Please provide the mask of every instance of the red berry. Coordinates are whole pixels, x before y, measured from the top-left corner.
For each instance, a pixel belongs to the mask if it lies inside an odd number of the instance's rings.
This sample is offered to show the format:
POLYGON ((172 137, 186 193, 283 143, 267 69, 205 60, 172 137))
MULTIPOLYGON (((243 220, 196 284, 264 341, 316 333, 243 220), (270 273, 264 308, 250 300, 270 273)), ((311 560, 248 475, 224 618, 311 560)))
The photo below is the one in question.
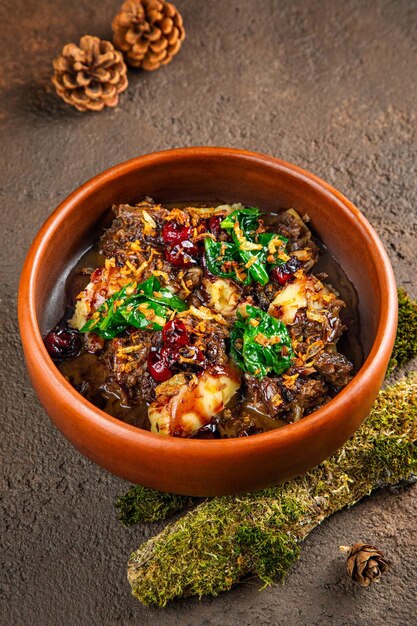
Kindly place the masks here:
POLYGON ((171 347, 178 348, 185 345, 189 342, 189 335, 187 330, 184 324, 181 320, 175 319, 166 323, 162 331, 162 336, 164 344, 171 347))
POLYGON ((221 233, 221 229, 220 225, 223 218, 219 216, 212 216, 209 220, 208 227, 211 233, 212 233, 217 236, 221 233))
POLYGON ((195 257, 199 255, 199 249, 193 242, 186 240, 178 244, 165 250, 164 256, 166 260, 176 267, 182 268, 187 267, 196 262, 195 257))
POLYGON ((175 245, 179 244, 185 240, 189 239, 191 235, 191 226, 184 226, 176 222, 170 221, 164 224, 162 231, 162 237, 165 243, 175 245))
POLYGON ((164 348, 160 349, 155 347, 152 347, 149 352, 148 357, 148 370, 152 377, 158 382, 163 382, 167 380, 172 377, 172 373, 170 367, 170 361, 168 352, 164 348))
POLYGON ((271 278, 276 281, 279 285, 283 286, 292 280, 296 271, 300 268, 301 264, 299 260, 295 257, 291 257, 287 262, 281 265, 273 267, 271 271, 271 278))
POLYGON ((50 356, 54 359, 63 359, 75 356, 81 351, 81 336, 74 330, 62 328, 56 328, 47 334, 44 339, 44 344, 50 356))
POLYGON ((271 276, 279 285, 283 286, 289 281, 290 281, 293 275, 290 273, 285 272, 280 266, 276 266, 278 267, 274 267, 271 271, 271 276))

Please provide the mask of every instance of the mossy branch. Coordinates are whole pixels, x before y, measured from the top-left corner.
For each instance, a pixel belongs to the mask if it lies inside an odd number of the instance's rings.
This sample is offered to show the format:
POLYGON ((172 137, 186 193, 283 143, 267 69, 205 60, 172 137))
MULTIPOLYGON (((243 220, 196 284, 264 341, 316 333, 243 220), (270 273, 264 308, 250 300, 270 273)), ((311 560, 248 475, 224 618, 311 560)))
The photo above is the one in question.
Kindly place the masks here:
MULTIPOLYGON (((169 494, 139 486, 132 486, 126 493, 117 499, 116 504, 118 511, 118 518, 124 526, 130 526, 142 522, 153 522, 169 518, 175 513, 199 501, 199 499, 169 494)), ((397 336, 388 369, 388 374, 398 367, 402 366, 417 355, 417 302, 410 298, 403 288, 399 288, 398 293, 399 315, 397 336)))
POLYGON ((395 483, 417 472, 417 371, 407 378, 381 391, 369 417, 353 437, 332 457, 313 470, 283 485, 240 496, 215 498, 200 505, 147 542, 131 555, 128 567, 128 577, 134 595, 145 605, 165 606, 167 602, 177 597, 188 595, 216 595, 229 588, 249 573, 256 574, 267 584, 286 573, 292 563, 297 559, 301 540, 324 519, 343 507, 350 506, 381 484, 395 483))

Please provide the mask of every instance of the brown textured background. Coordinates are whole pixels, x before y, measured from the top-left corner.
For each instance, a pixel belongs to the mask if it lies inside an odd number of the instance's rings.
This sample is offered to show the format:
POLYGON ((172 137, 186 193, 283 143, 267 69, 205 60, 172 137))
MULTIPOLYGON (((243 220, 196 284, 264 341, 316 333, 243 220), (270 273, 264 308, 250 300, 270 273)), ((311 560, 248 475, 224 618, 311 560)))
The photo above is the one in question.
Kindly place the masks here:
POLYGON ((117 109, 95 114, 78 114, 56 99, 48 82, 52 58, 64 44, 88 33, 109 38, 111 20, 118 7, 118 0, 13 0, 2 0, 0 7, 1 245, 1 406, 3 413, 0 441, 2 476, 0 623, 8 626, 103 625, 264 625, 415 625, 417 621, 416 592, 416 487, 381 491, 357 506, 328 520, 306 540, 301 558, 284 585, 261 591, 253 579, 217 599, 179 601, 165 610, 147 610, 131 597, 126 578, 126 561, 133 548, 159 530, 157 525, 125 530, 115 521, 113 499, 128 486, 83 459, 55 430, 37 402, 26 375, 17 331, 15 305, 18 276, 27 248, 43 220, 70 191, 102 169, 139 154, 170 147, 204 144, 242 147, 269 153, 303 166, 329 181, 358 205, 379 232, 391 258, 398 281, 415 295, 417 208, 416 171, 417 34, 417 3, 413 0, 178 0, 188 35, 182 50, 172 64, 154 73, 130 73, 130 86, 117 109), (370 541, 385 549, 393 564, 380 586, 365 591, 347 581, 337 546, 359 539, 370 541))

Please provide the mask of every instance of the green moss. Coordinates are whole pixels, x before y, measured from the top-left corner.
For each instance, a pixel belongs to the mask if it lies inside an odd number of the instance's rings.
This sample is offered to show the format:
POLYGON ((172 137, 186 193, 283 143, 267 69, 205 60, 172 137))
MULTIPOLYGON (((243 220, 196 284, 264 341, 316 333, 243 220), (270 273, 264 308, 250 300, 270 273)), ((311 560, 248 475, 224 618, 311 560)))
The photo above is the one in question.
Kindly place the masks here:
POLYGON ((183 509, 191 503, 191 498, 177 495, 169 494, 139 486, 132 486, 125 494, 117 498, 116 503, 116 508, 118 512, 118 519, 126 527, 142 522, 152 522, 159 521, 171 516, 178 511, 183 509))
MULTIPOLYGON (((265 524, 260 524, 260 520, 249 521, 237 527, 235 537, 236 543, 241 549, 240 556, 249 558, 252 568, 265 584, 270 584, 274 579, 283 577, 293 562, 298 559, 299 549, 296 539, 288 532, 281 532, 277 529, 293 524, 303 518, 308 511, 308 507, 294 494, 287 494, 284 486, 263 490, 264 508, 269 511, 265 524)), ((246 495, 248 502, 252 496, 258 500, 258 493, 246 495)))
POLYGON ((288 534, 279 532, 273 527, 265 529, 255 526, 247 525, 243 525, 237 529, 236 536, 237 545, 241 548, 243 557, 249 557, 251 564, 251 569, 256 572, 260 579, 267 585, 272 583, 274 579, 283 577, 293 563, 297 560, 300 549, 296 539, 288 534))
POLYGON ((390 374, 395 368, 404 366, 408 361, 417 356, 417 302, 410 298, 403 288, 398 288, 398 329, 393 351, 389 364, 387 373, 390 374))
POLYGON ((216 595, 228 589, 249 574, 256 574, 267 584, 284 575, 297 557, 301 540, 325 518, 345 506, 350 506, 380 484, 397 482, 417 471, 417 372, 407 378, 381 391, 368 419, 348 442, 332 457, 313 470, 283 485, 240 496, 216 498, 202 503, 142 546, 132 554, 128 567, 128 575, 133 594, 144 604, 162 606, 174 598, 190 595, 216 595))
MULTIPOLYGON (((144 544, 143 549, 132 555, 128 575, 134 593, 144 604, 164 606, 169 600, 181 595, 201 595, 199 590, 203 589, 210 595, 216 595, 221 590, 230 588, 235 581, 241 577, 248 566, 241 554, 241 549, 234 539, 234 531, 231 532, 231 526, 235 527, 236 523, 232 516, 233 506, 233 498, 224 497, 211 500, 196 508, 192 525, 188 523, 187 515, 176 522, 176 532, 171 534, 169 525, 157 538, 144 544), (147 571, 146 577, 159 579, 160 566, 169 563, 163 579, 156 585, 147 585, 141 573, 147 571), (212 566, 214 560, 216 568, 212 566), (193 566, 199 564, 197 569, 193 566)), ((243 518, 248 519, 250 510, 245 504, 241 510, 243 518)))
POLYGON ((415 449, 416 443, 401 439, 394 440, 387 438, 375 442, 373 449, 367 454, 367 461, 371 467, 377 470, 384 464, 389 472, 388 478, 395 477, 404 477, 417 472, 417 459, 415 456, 415 449))

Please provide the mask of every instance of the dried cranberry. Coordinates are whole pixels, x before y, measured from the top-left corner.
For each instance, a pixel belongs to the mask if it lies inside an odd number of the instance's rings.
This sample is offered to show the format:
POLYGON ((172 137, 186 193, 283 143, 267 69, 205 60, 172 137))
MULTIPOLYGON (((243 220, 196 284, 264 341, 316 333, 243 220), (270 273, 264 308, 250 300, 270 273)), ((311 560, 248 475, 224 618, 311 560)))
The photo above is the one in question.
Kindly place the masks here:
POLYGON ((221 224, 223 218, 219 216, 212 216, 209 220, 208 227, 211 233, 217 236, 220 234, 221 230, 220 224, 221 224))
POLYGON ((283 286, 292 280, 296 271, 300 268, 301 264, 299 260, 295 257, 291 257, 287 262, 281 265, 273 267, 271 271, 271 278, 276 281, 279 285, 283 286))
POLYGON ((82 343, 79 333, 75 330, 63 328, 56 328, 47 334, 44 339, 44 344, 50 356, 55 360, 63 359, 75 356, 80 352, 82 343))
POLYGON ((187 267, 196 262, 196 258, 199 254, 199 249, 193 242, 186 240, 178 244, 165 250, 165 254, 164 255, 166 260, 176 267, 180 267, 182 268, 187 267))
POLYGON ((166 323, 162 331, 162 336, 164 344, 173 347, 178 348, 185 345, 189 342, 189 335, 187 330, 184 324, 181 320, 175 319, 166 323))
POLYGON ((162 237, 165 243, 176 245, 188 239, 191 235, 191 227, 182 225, 177 222, 170 221, 165 223, 162 230, 162 237))
POLYGON ((281 266, 276 266, 278 267, 274 267, 271 271, 271 275, 272 279, 276 281, 279 285, 283 286, 293 278, 292 274, 285 271, 281 266))
POLYGON ((172 373, 170 367, 170 360, 168 351, 164 348, 160 349, 161 348, 152 347, 149 352, 148 357, 148 370, 152 377, 158 382, 163 382, 167 380, 172 377, 172 373))

